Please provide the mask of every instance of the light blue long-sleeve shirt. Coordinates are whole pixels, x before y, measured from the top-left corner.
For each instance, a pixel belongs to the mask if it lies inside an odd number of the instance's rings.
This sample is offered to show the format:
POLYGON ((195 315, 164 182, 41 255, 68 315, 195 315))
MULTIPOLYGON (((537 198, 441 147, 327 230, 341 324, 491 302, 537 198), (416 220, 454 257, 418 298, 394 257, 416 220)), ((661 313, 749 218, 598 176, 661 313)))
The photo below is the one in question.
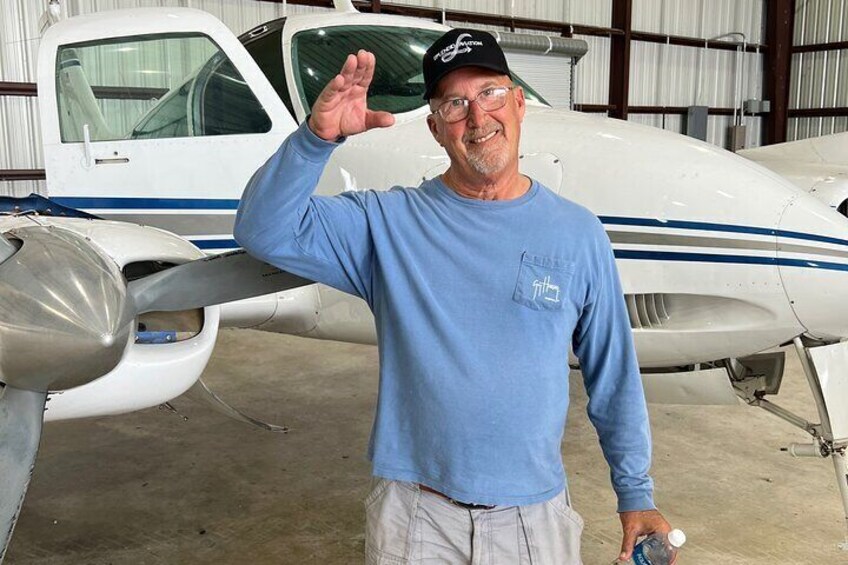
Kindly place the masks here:
POLYGON ((648 417, 626 310, 609 240, 597 218, 587 210, 556 195, 535 181, 525 195, 513 200, 485 201, 463 198, 435 178, 418 187, 344 193, 330 198, 311 195, 336 144, 321 140, 303 124, 250 180, 241 201, 234 231, 236 240, 251 254, 282 269, 364 298, 374 313, 379 346, 380 376, 378 405, 369 448, 375 476, 422 483, 460 501, 490 505, 522 505, 548 500, 564 488, 565 476, 560 449, 569 399, 568 342, 578 357, 589 397, 588 410, 609 465, 620 512, 653 508, 648 417))

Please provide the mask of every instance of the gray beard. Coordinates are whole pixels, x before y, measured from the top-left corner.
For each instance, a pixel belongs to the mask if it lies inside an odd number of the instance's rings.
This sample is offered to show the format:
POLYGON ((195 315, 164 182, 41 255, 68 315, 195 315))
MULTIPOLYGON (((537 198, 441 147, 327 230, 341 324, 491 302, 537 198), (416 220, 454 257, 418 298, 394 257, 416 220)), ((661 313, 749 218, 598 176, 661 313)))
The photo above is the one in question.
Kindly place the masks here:
POLYGON ((471 152, 467 154, 468 163, 476 172, 487 176, 499 172, 505 168, 508 162, 508 156, 505 150, 498 151, 489 151, 471 152))

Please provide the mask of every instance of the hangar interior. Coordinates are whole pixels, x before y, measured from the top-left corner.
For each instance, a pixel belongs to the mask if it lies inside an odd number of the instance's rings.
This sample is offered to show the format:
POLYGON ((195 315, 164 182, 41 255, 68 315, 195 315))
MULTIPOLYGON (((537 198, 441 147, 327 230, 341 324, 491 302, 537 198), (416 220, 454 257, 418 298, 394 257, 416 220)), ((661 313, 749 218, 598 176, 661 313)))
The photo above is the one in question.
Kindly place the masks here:
MULTIPOLYGON (((589 50, 572 69, 572 59, 553 50, 509 49, 511 62, 554 106, 569 106, 578 111, 603 114, 685 134, 689 121, 698 121, 702 137, 725 148, 752 147, 848 131, 848 11, 843 0, 773 0, 647 0, 495 2, 481 0, 414 2, 353 2, 359 11, 401 14, 496 31, 585 40, 589 50)), ((45 193, 35 82, 40 29, 46 2, 11 0, 6 3, 0 30, 0 131, 4 137, 0 153, 0 189, 6 194, 45 193)), ((213 13, 237 35, 284 15, 331 10, 331 2, 314 1, 216 0, 143 1, 129 0, 68 0, 61 2, 63 17, 101 11, 146 6, 188 6, 213 13)), ((154 81, 148 86, 171 87, 154 81)))
MULTIPOLYGON (((8 563, 360 563, 363 545, 361 501, 368 489, 368 466, 363 457, 375 401, 377 353, 369 346, 313 341, 250 330, 223 330, 205 378, 221 394, 262 419, 287 424, 291 433, 280 435, 248 427, 184 400, 123 416, 49 425, 43 439, 41 460, 9 554, 8 563)), ((396 14, 497 32, 517 73, 555 107, 619 119, 700 138, 729 151, 848 132, 848 0, 487 0, 355 0, 351 4, 361 12, 396 14)), ((819 460, 794 461, 778 450, 790 440, 805 441, 807 435, 775 423, 771 416, 750 408, 652 406, 659 501, 673 523, 683 525, 690 537, 683 563, 840 563, 846 554, 835 551, 845 528, 831 469, 819 460)), ((37 100, 36 63, 47 0, 6 0, 0 24, 0 195, 48 194, 37 100)), ((584 559, 587 565, 605 565, 614 559, 621 537, 603 461, 585 413, 573 409, 563 449, 576 504, 586 520, 584 559)), ((329 0, 60 0, 61 18, 135 7, 191 7, 214 14, 237 36, 276 18, 333 10, 329 0)), ((104 64, 95 80, 103 86, 126 85, 147 89, 147 99, 111 97, 107 88, 98 102, 105 115, 116 116, 107 128, 122 132, 210 54, 210 46, 202 43, 166 75, 154 73, 126 84, 119 64, 104 64)), ((779 401, 790 409, 815 417, 800 363, 791 356, 779 401)), ((163 58, 167 45, 149 45, 138 55, 153 62, 163 58)), ((579 376, 572 375, 573 407, 587 402, 579 376)), ((74 56, 95 61, 104 54, 80 48, 74 56)))

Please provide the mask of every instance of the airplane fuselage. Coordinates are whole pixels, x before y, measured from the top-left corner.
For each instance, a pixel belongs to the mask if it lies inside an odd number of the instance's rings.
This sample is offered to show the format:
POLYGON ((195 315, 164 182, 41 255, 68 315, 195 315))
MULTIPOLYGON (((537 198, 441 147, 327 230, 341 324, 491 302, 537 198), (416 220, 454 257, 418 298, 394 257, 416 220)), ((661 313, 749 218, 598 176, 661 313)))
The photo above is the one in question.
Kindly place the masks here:
MULTIPOLYGON (((236 247, 231 228, 241 191, 250 175, 305 118, 321 72, 346 53, 332 41, 372 41, 370 48, 381 49, 380 41, 398 41, 420 51, 419 43, 447 28, 437 24, 377 15, 342 13, 305 16, 261 26, 244 36, 245 49, 220 22, 202 12, 190 10, 137 10, 82 17, 50 28, 41 45, 39 83, 49 196, 61 203, 109 218, 156 226, 178 234, 210 254, 236 247), (185 76, 121 134, 107 131, 120 126, 101 114, 90 101, 100 95, 91 77, 90 53, 116 58, 122 50, 145 50, 145 35, 153 42, 163 35, 196 43, 198 35, 211 39, 220 51, 185 76), (257 130, 241 134, 233 118, 211 134, 202 109, 218 102, 207 94, 221 72, 243 100, 252 95, 257 103, 247 109, 257 130), (96 114, 86 121, 87 133, 61 112, 65 106, 96 114)), ((848 320, 841 313, 848 287, 848 220, 772 172, 714 146, 654 128, 548 107, 530 97, 521 140, 521 170, 563 196, 591 209, 605 225, 614 247, 642 368, 677 367, 749 355, 789 341, 801 334, 830 340, 848 335, 848 320)), ((318 184, 316 194, 414 185, 447 169, 448 159, 426 128, 427 105, 413 95, 419 59, 413 59, 408 74, 374 88, 372 103, 379 105, 389 98, 409 106, 396 114, 396 126, 353 137, 335 151, 318 184)), ((222 306, 222 325, 257 328, 319 338, 374 343, 373 319, 364 302, 321 285, 222 306)), ((179 50, 175 42, 156 49, 179 50)))

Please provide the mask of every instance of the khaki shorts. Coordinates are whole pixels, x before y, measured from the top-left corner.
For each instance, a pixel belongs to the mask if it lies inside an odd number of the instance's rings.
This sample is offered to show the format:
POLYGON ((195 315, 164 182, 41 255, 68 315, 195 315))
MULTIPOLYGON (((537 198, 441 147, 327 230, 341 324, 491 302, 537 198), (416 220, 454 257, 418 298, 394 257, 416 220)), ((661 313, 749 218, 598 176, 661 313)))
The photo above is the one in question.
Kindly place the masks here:
POLYGON ((546 502, 523 506, 500 506, 487 510, 470 510, 457 506, 438 494, 423 491, 414 483, 375 479, 370 493, 365 501, 366 519, 366 565, 437 565, 580 565, 580 539, 584 521, 571 507, 566 489, 546 502))

